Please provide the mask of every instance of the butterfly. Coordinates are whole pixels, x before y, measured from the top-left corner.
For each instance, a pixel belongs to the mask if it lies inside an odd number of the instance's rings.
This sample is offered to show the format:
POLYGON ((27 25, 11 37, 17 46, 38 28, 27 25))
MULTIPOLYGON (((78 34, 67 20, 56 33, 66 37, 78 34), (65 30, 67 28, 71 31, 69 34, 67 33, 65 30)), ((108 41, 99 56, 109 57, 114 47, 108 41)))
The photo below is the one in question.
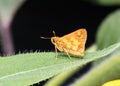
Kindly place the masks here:
MULTIPOLYGON (((54 31, 53 30, 54 37, 51 37, 51 41, 53 45, 54 43, 56 54, 56 59, 57 57, 57 53, 58 55, 57 50, 58 50, 62 52, 64 52, 68 55, 69 59, 70 57, 71 59, 70 54, 74 55, 78 57, 80 57, 84 56, 85 45, 87 38, 87 33, 86 29, 82 28, 83 29, 79 29, 71 33, 65 35, 61 37, 56 36, 54 31)), ((40 37, 43 38, 45 37, 40 37)))

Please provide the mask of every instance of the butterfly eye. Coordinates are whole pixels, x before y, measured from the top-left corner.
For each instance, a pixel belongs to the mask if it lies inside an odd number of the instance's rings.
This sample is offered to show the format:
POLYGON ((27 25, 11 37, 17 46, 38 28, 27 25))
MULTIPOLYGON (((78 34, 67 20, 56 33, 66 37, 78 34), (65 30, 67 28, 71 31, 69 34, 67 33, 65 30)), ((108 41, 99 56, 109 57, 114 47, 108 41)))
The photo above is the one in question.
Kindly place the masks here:
POLYGON ((53 39, 53 43, 55 43, 55 39, 53 39))

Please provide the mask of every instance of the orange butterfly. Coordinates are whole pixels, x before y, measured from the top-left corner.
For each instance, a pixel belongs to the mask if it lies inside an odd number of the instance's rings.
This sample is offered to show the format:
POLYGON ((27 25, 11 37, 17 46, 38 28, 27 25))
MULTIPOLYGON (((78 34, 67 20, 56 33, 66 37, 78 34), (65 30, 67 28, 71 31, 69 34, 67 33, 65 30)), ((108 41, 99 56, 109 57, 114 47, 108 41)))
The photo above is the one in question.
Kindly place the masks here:
MULTIPOLYGON (((77 56, 81 56, 79 57, 84 56, 85 45, 87 37, 87 33, 86 29, 79 29, 71 33, 61 37, 58 37, 56 36, 54 30, 53 32, 55 36, 53 37, 51 37, 51 42, 55 45, 56 57, 57 59, 57 48, 60 52, 61 51, 65 52, 68 56, 70 59, 70 55, 68 54, 71 54, 77 56)), ((42 37, 40 38, 45 38, 43 37, 42 37)))

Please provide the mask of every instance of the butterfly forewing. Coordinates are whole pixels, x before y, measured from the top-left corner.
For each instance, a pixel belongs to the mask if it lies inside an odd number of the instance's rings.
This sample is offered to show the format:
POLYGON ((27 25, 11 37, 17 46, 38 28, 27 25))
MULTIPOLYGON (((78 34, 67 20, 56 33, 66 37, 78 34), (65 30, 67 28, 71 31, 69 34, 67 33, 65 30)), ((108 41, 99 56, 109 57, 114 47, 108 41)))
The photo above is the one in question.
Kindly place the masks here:
MULTIPOLYGON (((64 45, 60 46, 63 48, 63 52, 65 50, 70 54, 76 55, 79 56, 83 56, 84 54, 85 45, 87 37, 87 31, 84 29, 80 29, 76 31, 75 31, 60 38, 61 39, 60 42, 64 45)), ((58 43, 57 43, 58 45, 60 44, 58 43)))

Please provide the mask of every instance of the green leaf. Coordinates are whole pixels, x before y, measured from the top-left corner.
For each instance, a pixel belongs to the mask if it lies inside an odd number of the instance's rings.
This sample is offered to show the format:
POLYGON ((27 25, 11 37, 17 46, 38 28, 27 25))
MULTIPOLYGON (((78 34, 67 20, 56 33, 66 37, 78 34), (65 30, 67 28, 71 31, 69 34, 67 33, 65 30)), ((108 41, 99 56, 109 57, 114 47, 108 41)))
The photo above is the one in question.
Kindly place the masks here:
POLYGON ((119 79, 120 77, 120 65, 119 67, 120 63, 120 52, 116 52, 110 56, 111 57, 105 60, 100 64, 93 68, 86 74, 75 82, 72 86, 102 86, 102 84, 108 81, 115 80, 115 79, 119 79))
MULTIPOLYGON (((62 82, 63 83, 69 78, 77 71, 81 68, 78 67, 74 67, 76 68, 72 68, 61 73, 56 76, 48 81, 45 85, 46 86, 61 86, 62 82)), ((88 52, 92 52, 96 51, 96 45, 94 44, 85 50, 88 52)))
POLYGON ((70 76, 74 74, 79 68, 80 67, 75 67, 73 68, 72 68, 61 73, 49 80, 44 86, 62 86, 63 83, 69 78, 70 78, 70 76))
POLYGON ((119 9, 114 12, 108 15, 102 23, 98 29, 100 29, 98 31, 96 41, 97 39, 97 45, 98 49, 102 49, 111 45, 120 41, 120 36, 119 38, 120 34, 120 9, 119 9))
POLYGON ((119 46, 120 48, 120 43, 117 43, 107 48, 100 51, 99 51, 92 53, 86 53, 83 59, 81 58, 72 58, 72 62, 68 57, 68 56, 62 53, 57 57, 59 57, 57 61, 55 59, 55 53, 50 52, 48 53, 43 52, 39 53, 34 53, 22 54, 11 56, 6 57, 8 58, 0 58, 0 71, 1 69, 0 78, 0 86, 15 86, 13 85, 19 86, 23 86, 30 85, 49 78, 55 76, 57 74, 72 68, 79 67, 80 67, 88 63, 97 59, 99 59, 111 53, 117 49, 119 46))

